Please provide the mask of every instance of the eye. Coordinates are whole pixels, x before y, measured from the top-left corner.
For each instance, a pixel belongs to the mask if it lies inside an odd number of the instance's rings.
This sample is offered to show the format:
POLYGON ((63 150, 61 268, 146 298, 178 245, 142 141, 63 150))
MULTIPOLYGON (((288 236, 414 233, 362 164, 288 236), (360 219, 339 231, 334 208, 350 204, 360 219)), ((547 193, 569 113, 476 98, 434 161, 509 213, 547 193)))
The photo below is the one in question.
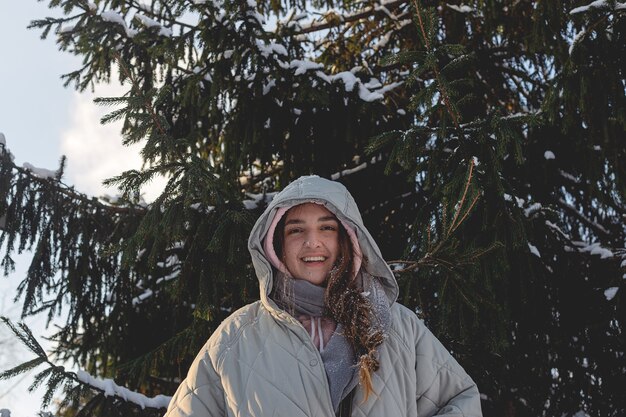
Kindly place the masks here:
POLYGON ((332 224, 327 224, 329 225, 323 225, 321 228, 321 230, 326 231, 335 231, 337 230, 337 226, 332 224))
POLYGON ((291 228, 286 230, 286 235, 291 235, 296 234, 302 232, 302 229, 300 228, 291 228))

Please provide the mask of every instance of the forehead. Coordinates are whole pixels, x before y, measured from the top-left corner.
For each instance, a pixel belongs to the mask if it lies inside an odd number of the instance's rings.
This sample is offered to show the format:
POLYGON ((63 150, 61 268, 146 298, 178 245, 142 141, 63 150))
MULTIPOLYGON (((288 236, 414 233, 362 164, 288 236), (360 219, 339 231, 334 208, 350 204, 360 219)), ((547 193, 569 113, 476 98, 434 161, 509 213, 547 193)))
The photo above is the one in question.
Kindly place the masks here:
POLYGON ((313 203, 305 203, 293 207, 287 211, 285 219, 287 221, 291 220, 314 221, 321 219, 325 220, 329 220, 329 217, 335 220, 336 218, 333 213, 321 205, 313 203))

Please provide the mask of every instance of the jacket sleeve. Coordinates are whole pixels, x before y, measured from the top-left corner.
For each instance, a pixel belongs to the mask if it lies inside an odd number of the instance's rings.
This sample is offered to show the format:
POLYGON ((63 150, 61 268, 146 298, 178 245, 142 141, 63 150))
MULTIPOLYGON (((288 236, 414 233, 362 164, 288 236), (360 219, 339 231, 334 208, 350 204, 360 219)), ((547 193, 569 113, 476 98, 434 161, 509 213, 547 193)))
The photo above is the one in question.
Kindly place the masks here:
POLYGON ((417 382, 417 411, 419 416, 476 417, 482 416, 479 391, 475 383, 448 351, 418 318, 417 323, 416 346, 416 362, 415 367, 417 382))
POLYGON ((226 417, 225 402, 225 394, 219 376, 214 367, 210 356, 207 350, 203 350, 198 355, 191 366, 187 376, 178 388, 168 407, 165 417, 226 417))

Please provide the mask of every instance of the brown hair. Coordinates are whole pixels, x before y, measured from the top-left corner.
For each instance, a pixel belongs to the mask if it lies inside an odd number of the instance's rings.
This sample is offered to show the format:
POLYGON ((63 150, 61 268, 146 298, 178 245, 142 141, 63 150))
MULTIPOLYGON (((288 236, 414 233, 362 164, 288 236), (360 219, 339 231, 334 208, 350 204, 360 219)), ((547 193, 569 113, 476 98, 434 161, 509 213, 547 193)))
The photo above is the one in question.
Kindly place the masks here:
MULTIPOLYGON (((376 349, 384 340, 383 330, 373 324, 373 308, 369 300, 365 298, 353 274, 353 269, 355 253, 352 243, 343 225, 337 220, 339 227, 339 253, 335 267, 331 271, 326 280, 325 307, 329 315, 338 323, 342 324, 344 329, 344 335, 351 345, 358 359, 359 379, 365 391, 365 402, 373 391, 372 380, 372 373, 380 368, 376 349)), ((273 242, 276 254, 282 259, 283 255, 285 220, 289 211, 286 212, 276 226, 273 242)), ((277 283, 277 288, 287 283, 277 283)))

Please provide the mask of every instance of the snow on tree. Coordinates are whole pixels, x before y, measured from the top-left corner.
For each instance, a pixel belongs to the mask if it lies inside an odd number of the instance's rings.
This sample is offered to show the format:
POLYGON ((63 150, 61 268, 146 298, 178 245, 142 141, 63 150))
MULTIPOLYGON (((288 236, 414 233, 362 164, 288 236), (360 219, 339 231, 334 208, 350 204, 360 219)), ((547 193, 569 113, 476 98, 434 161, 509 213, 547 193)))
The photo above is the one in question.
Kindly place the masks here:
POLYGON ((18 291, 24 300, 23 315, 67 312, 67 320, 55 336, 57 347, 50 361, 27 329, 6 322, 37 358, 0 376, 6 378, 40 365, 47 366, 35 379, 49 386, 48 402, 56 388, 62 389, 60 411, 66 414, 158 415, 164 396, 172 394, 196 352, 224 317, 258 295, 245 243, 251 226, 274 192, 301 174, 315 173, 344 182, 354 194, 367 224, 398 276, 402 302, 417 310, 478 382, 486 415, 618 415, 626 412, 622 293, 626 273, 625 98, 626 6, 620 2, 459 1, 245 1, 154 0, 150 5, 132 0, 51 0, 50 5, 64 9, 65 17, 36 20, 30 26, 56 36, 60 49, 83 57, 83 66, 63 78, 78 90, 117 79, 127 87, 125 96, 98 99, 113 110, 103 121, 124 120, 124 143, 142 143, 145 167, 108 180, 120 187, 120 199, 106 200, 84 196, 62 182, 64 161, 56 171, 14 166, 7 141, 1 141, 0 210, 5 274, 13 269, 12 254, 33 249, 33 262, 18 291), (169 178, 163 194, 149 205, 140 200, 142 186, 159 174, 169 178), (67 360, 82 369, 77 375, 54 364, 67 360))

